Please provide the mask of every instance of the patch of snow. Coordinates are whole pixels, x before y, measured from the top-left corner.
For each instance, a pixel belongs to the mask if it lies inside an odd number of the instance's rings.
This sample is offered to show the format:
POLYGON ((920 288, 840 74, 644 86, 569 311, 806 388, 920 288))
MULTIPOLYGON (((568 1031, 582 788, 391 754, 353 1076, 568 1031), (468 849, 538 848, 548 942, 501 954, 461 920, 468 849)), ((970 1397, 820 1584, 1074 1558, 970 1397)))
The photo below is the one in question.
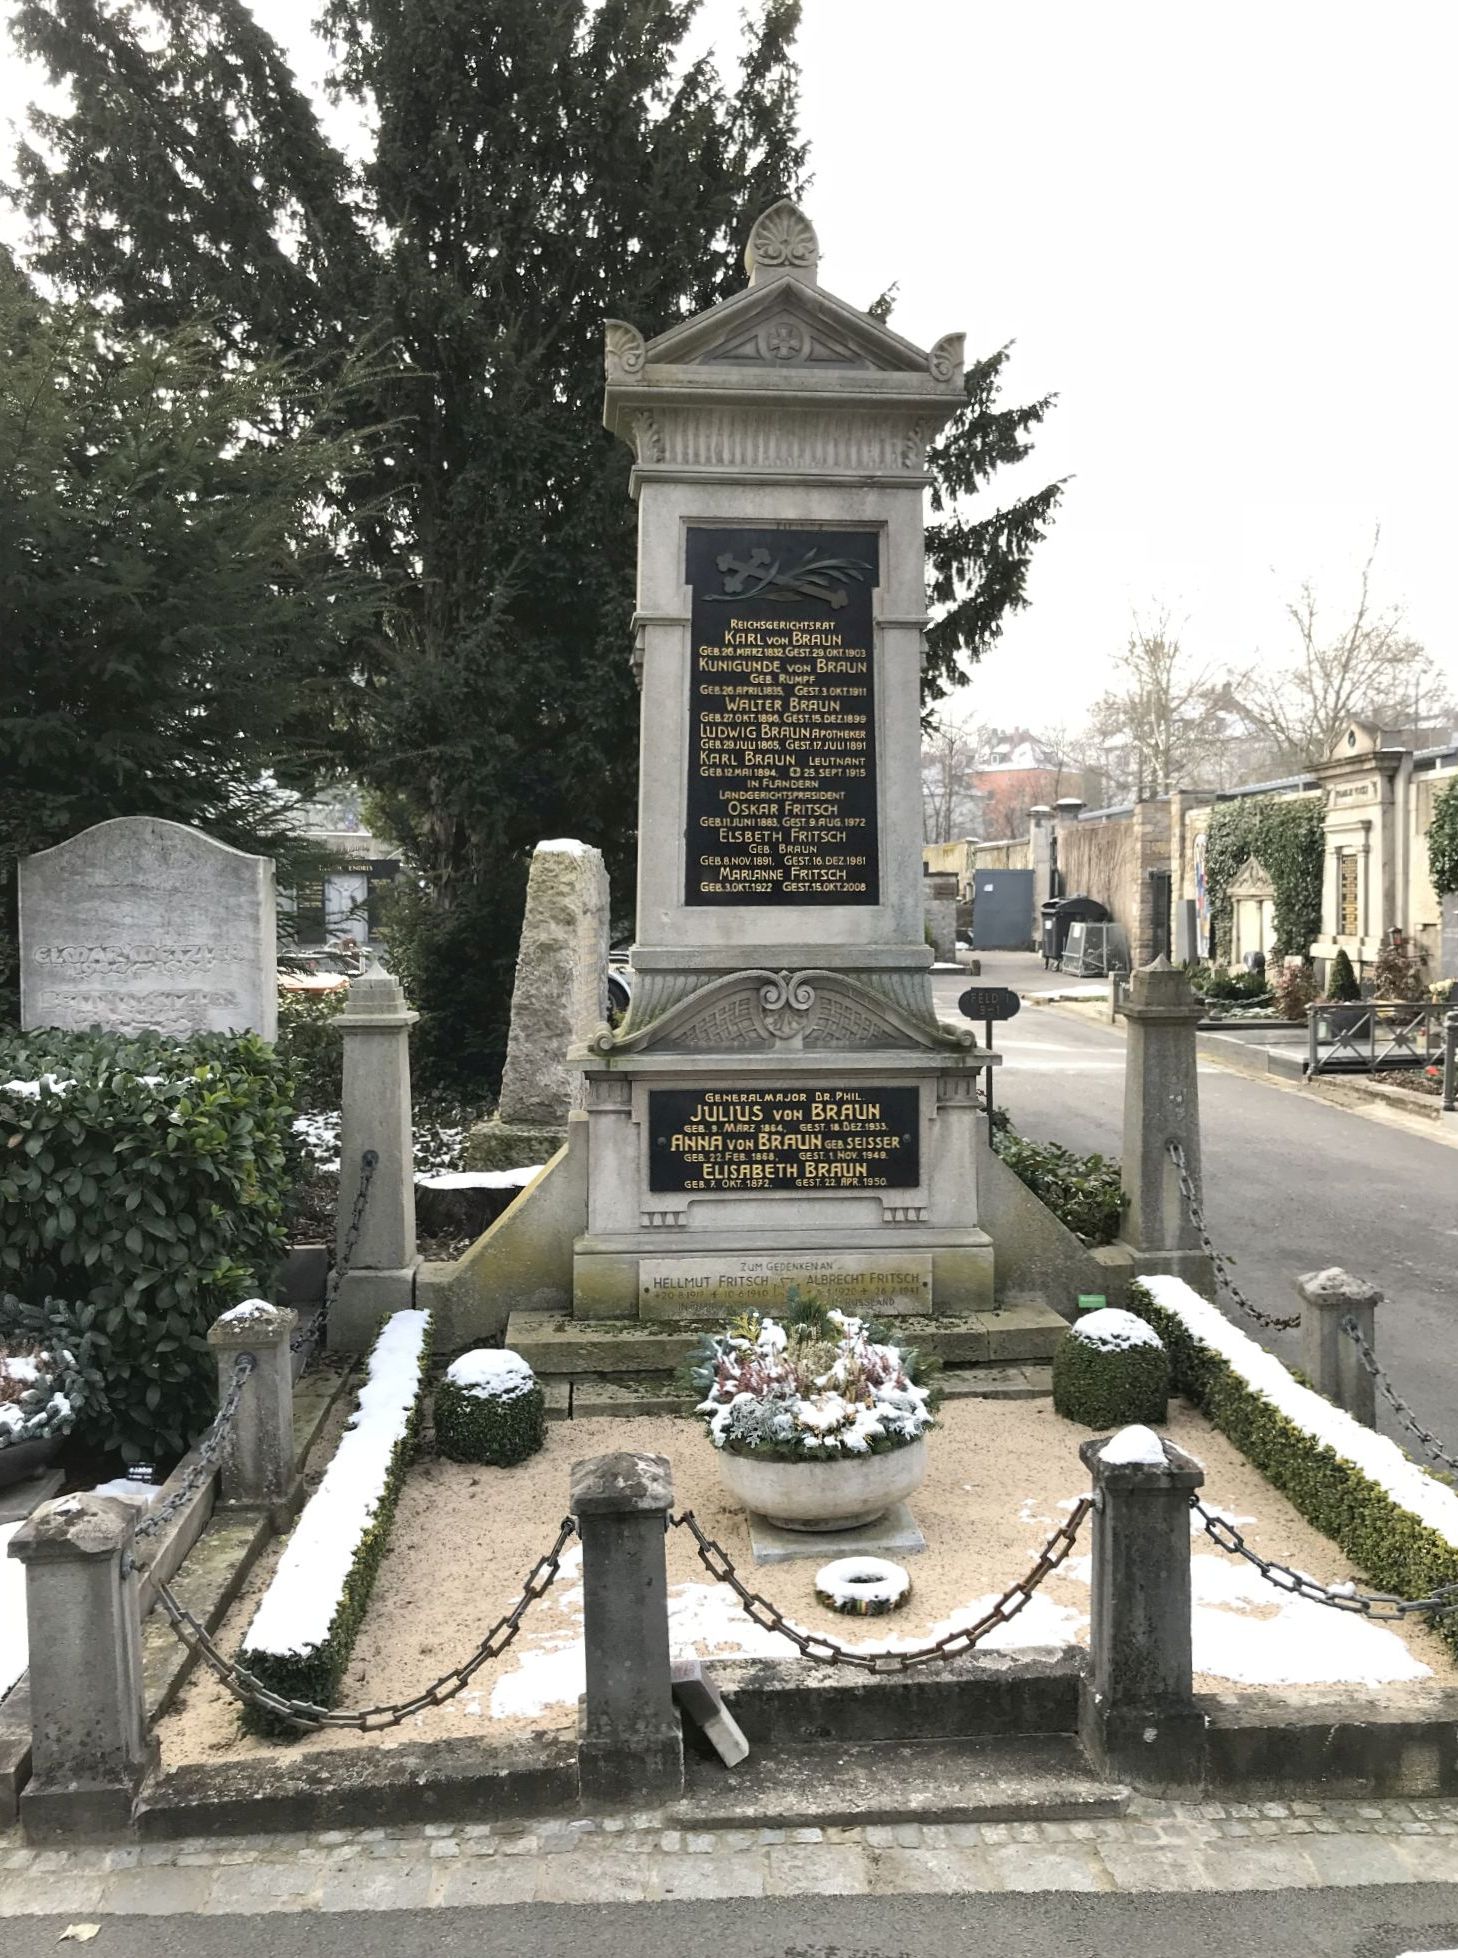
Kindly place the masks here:
POLYGON ((306 1151, 313 1159, 316 1173, 339 1173, 339 1161, 341 1117, 335 1112, 324 1114, 306 1114, 296 1117, 293 1123, 293 1133, 300 1138, 306 1151))
POLYGON ((6 1694, 28 1667, 28 1653, 24 1566, 8 1554, 9 1540, 22 1525, 18 1522, 0 1525, 0 1700, 6 1694))
POLYGON ((1161 1342, 1152 1328, 1133 1314, 1123 1309, 1105 1307, 1081 1315, 1071 1324, 1071 1331, 1076 1337, 1104 1350, 1125 1350, 1139 1346, 1160 1346, 1161 1342))
POLYGON ((911 1588, 911 1580, 905 1568, 885 1559, 854 1555, 832 1561, 816 1570, 814 1583, 817 1596, 840 1611, 852 1612, 861 1603, 881 1603, 894 1608, 905 1599, 911 1588))
POLYGON ((275 1309, 266 1299, 254 1298, 243 1301, 219 1315, 218 1323, 246 1324, 259 1317, 272 1317, 275 1309))
POLYGON ((565 838, 540 841, 535 847, 534 855, 549 852, 581 857, 587 854, 588 846, 576 839, 565 838))
POLYGON ((282 1655, 306 1653, 316 1648, 328 1635, 361 1538, 373 1519, 385 1488, 392 1453, 405 1432, 420 1388, 423 1350, 430 1315, 422 1310, 402 1310, 388 1318, 371 1352, 367 1377, 338 1448, 318 1488, 302 1513, 242 1644, 249 1649, 282 1655))
POLYGON ((1458 1548, 1458 1494, 1411 1462, 1395 1443, 1361 1425, 1345 1412, 1296 1381, 1282 1363, 1179 1278, 1152 1275, 1142 1281, 1159 1305, 1176 1316, 1192 1335, 1221 1356, 1247 1384, 1267 1398, 1286 1417, 1366 1475, 1393 1499, 1458 1548))
POLYGON ((5 1354, 0 1356, 0 1372, 13 1380, 32 1383, 39 1377, 39 1371, 36 1361, 30 1356, 5 1354))
POLYGON ((147 1508, 158 1493, 158 1486, 141 1482, 129 1477, 117 1477, 94 1486, 88 1493, 95 1496, 133 1502, 147 1508))
POLYGON ((1101 1450, 1099 1460, 1108 1465, 1141 1465, 1164 1467, 1167 1460, 1163 1444, 1158 1434, 1147 1426, 1135 1424, 1126 1427, 1110 1439, 1101 1450))
POLYGON ((488 1189, 522 1188, 539 1173, 543 1164, 495 1171, 453 1171, 420 1176, 415 1179, 418 1184, 435 1190, 488 1189))
POLYGON ((530 1391, 535 1386, 535 1375, 529 1364, 512 1350, 475 1349, 458 1357, 447 1369, 446 1379, 473 1397, 510 1399, 530 1391))

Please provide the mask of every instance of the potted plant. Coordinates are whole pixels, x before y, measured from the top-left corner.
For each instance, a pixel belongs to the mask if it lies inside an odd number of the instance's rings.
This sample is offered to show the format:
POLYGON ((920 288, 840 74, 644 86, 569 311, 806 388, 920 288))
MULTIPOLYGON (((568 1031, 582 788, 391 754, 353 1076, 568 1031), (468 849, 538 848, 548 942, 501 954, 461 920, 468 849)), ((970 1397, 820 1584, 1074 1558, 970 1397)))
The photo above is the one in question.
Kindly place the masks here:
POLYGON ((1362 999, 1360 986, 1346 950, 1339 947, 1328 971, 1324 997, 1316 1003, 1333 1036, 1345 1035, 1365 1028, 1371 1009, 1362 999))
POLYGON ((792 1292, 780 1319, 751 1314, 705 1341, 691 1370, 724 1483, 743 1506, 779 1527, 804 1531, 846 1530, 871 1523, 918 1488, 926 1472, 926 1432, 935 1424, 929 1391, 920 1381, 917 1355, 879 1336, 879 1329, 792 1292))

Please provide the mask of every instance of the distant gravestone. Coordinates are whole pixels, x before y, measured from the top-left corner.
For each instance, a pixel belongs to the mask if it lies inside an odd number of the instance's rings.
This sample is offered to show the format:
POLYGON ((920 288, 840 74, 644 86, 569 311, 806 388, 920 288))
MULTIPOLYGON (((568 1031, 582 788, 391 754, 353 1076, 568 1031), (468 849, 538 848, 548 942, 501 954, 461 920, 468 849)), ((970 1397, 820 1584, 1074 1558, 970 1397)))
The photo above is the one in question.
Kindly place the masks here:
POLYGON ((531 865, 513 994, 508 1049, 497 1113, 472 1131, 467 1156, 473 1168, 502 1169, 545 1162, 565 1140, 568 1113, 582 1102, 582 1077, 567 1067, 568 1048, 597 1029, 607 1018, 607 963, 609 944, 609 881, 601 852, 572 838, 538 843, 531 865))
POLYGON ((171 1034, 252 1030, 273 1041, 278 1030, 274 866, 270 858, 240 852, 194 829, 152 817, 124 817, 101 823, 48 850, 22 860, 19 867, 22 1026, 171 1034))

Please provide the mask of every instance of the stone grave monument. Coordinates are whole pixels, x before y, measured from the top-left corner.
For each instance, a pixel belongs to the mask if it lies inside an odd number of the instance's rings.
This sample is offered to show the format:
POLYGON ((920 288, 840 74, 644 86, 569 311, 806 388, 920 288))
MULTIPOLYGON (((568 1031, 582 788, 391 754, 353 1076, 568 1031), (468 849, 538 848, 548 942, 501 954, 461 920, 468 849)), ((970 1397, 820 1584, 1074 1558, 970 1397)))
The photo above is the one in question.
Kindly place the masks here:
POLYGON ((921 870, 919 684, 926 611, 923 522, 927 446, 965 401, 960 334, 924 351, 820 286, 818 239, 800 210, 782 201, 757 220, 747 249, 748 289, 648 343, 630 323, 607 322, 605 423, 634 451, 631 489, 639 504, 639 574, 634 659, 642 690, 639 883, 631 1010, 621 1028, 603 1028, 573 1053, 587 1090, 587 1221, 574 1249, 574 1321, 707 1322, 747 1307, 775 1307, 794 1283, 836 1306, 888 1316, 980 1315, 993 1306, 993 1246, 978 1220, 978 1073, 994 1061, 967 1026, 939 1023, 931 993, 921 870))
POLYGON ((467 1159, 471 1169, 499 1170, 545 1163, 565 1142, 567 1117, 584 1099, 581 1073, 567 1065, 568 1048, 594 1031, 606 1016, 609 937, 609 881, 601 852, 572 838, 539 842, 532 859, 513 991, 509 1043, 498 1108, 489 1120, 477 1125, 468 1139, 467 1159))
POLYGON ((238 851, 192 828, 153 817, 122 817, 103 822, 19 863, 19 903, 22 1026, 104 1030, 125 1034, 151 1029, 172 1035, 253 1030, 272 1042, 278 1033, 274 866, 272 859, 238 851))

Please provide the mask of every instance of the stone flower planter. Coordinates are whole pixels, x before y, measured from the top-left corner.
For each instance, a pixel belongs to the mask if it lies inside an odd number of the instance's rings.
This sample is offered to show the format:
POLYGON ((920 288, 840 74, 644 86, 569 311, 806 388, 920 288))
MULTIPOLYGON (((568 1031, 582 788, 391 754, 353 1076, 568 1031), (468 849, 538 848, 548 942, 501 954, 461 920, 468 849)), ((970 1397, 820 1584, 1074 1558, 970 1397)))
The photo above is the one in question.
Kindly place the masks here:
POLYGON ((839 1531, 874 1523, 887 1509, 911 1495, 925 1478, 927 1459, 925 1436, 884 1454, 862 1456, 844 1455, 822 1460, 787 1461, 717 1449, 720 1474, 730 1493, 747 1509, 781 1528, 811 1532, 839 1531))

